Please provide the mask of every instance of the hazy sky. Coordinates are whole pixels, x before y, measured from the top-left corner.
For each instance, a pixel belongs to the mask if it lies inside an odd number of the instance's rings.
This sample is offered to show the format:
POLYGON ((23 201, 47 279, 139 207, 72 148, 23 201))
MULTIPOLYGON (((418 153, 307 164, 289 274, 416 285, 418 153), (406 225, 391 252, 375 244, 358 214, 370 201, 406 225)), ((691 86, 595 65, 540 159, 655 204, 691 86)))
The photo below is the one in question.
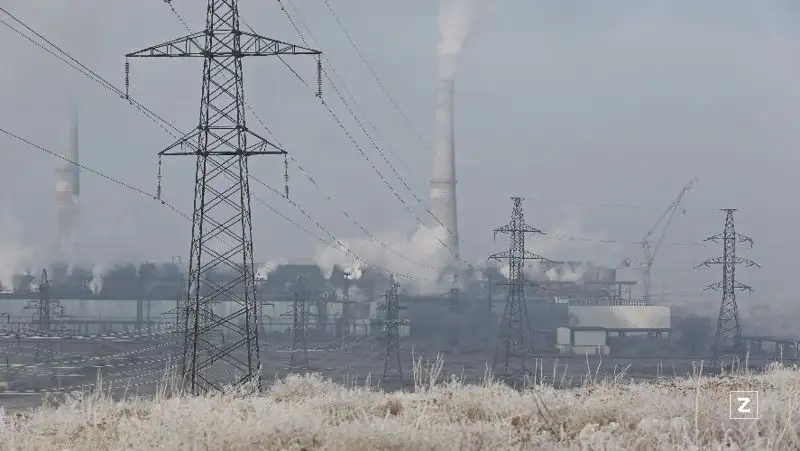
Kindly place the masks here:
MULTIPOLYGON (((715 208, 738 208, 737 229, 755 238, 756 248, 740 253, 763 264, 763 269, 741 269, 736 275, 756 289, 754 296, 741 295, 743 311, 769 304, 773 315, 795 313, 795 250, 800 248, 800 216, 793 200, 800 126, 800 62, 800 7, 783 0, 620 0, 601 2, 538 0, 490 0, 491 6, 464 51, 456 82, 456 134, 460 226, 466 259, 477 262, 506 243, 492 244, 492 229, 509 221, 511 195, 524 195, 527 221, 548 232, 625 242, 619 245, 555 240, 534 241, 531 245, 552 259, 585 258, 614 266, 627 256, 642 261, 638 243, 693 175, 701 179, 686 198, 686 214, 677 217, 653 268, 656 295, 662 290, 677 303, 716 301, 718 295, 696 296, 706 283, 720 278, 720 268, 703 271, 691 269, 705 258, 722 254, 718 246, 677 246, 670 242, 695 241, 722 231, 724 216, 715 208)), ((81 115, 81 157, 84 164, 152 191, 156 188, 156 154, 173 139, 125 102, 1 25, 0 48, 4 56, 0 79, 0 125, 52 150, 63 151, 68 144, 70 107, 76 101, 81 115)), ((387 188, 312 93, 273 57, 245 61, 246 98, 280 140, 335 202, 334 206, 294 168, 289 176, 293 199, 338 238, 364 236, 338 209, 340 205, 374 234, 408 234, 417 222, 387 188)), ((426 141, 433 133, 437 1, 329 0, 360 50, 426 141)), ((115 84, 123 86, 123 54, 187 33, 163 1, 0 0, 0 4, 115 84)), ((189 223, 153 201, 85 173, 82 178, 83 235, 92 237, 84 257, 97 260, 136 259, 163 260, 188 253, 189 223)), ((313 34, 312 44, 324 51, 341 80, 380 132, 379 145, 421 199, 426 199, 432 156, 386 98, 322 2, 293 0, 313 34)), ((6 256, 51 242, 54 231, 54 158, 0 135, 0 228, 6 256)), ((200 60, 133 60, 130 94, 186 131, 198 121, 200 60)), ((318 243, 256 202, 253 207, 256 259, 309 259, 320 251, 318 243)), ((240 5, 244 20, 265 36, 292 42, 302 42, 275 1, 242 0, 240 5)), ((164 197, 185 211, 191 210, 192 161, 175 156, 164 163, 164 197)), ((395 178, 327 85, 324 95, 370 157, 422 219, 426 213, 395 178)), ((258 178, 282 186, 282 159, 266 156, 250 163, 258 178)), ((258 185, 253 192, 317 234, 322 232, 287 203, 258 185)), ((176 0, 172 2, 194 31, 203 27, 204 8, 200 1, 176 0)), ((286 59, 308 82, 315 82, 313 58, 295 57, 286 59)), ((249 126, 265 134, 253 116, 249 126)))

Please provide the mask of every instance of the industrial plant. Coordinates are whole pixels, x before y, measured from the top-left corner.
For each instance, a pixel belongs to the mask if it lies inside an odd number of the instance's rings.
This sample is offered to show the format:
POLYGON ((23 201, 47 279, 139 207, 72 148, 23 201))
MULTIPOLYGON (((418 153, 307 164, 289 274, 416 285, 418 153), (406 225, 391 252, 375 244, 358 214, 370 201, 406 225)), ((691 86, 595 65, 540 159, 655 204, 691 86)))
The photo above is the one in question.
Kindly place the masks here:
MULTIPOLYGON (((75 262, 81 171, 78 116, 74 114, 71 140, 61 155, 55 173, 56 244, 48 265, 21 269, 0 291, 0 389, 9 394, 60 392, 94 383, 99 372, 115 382, 153 388, 166 367, 182 373, 190 392, 199 393, 294 372, 317 372, 336 379, 364 379, 377 374, 384 389, 401 388, 410 383, 409 373, 412 357, 445 355, 446 371, 475 381, 484 376, 487 367, 511 384, 545 376, 541 369, 574 362, 575 376, 602 361, 631 366, 630 375, 640 378, 657 378, 659 362, 670 361, 674 372, 689 371, 692 361, 706 359, 717 365, 726 358, 748 356, 752 362, 796 357, 799 339, 788 337, 754 337, 743 334, 734 293, 749 287, 737 281, 736 265, 758 266, 736 255, 736 243, 753 241, 735 230, 733 209, 726 210, 724 232, 709 239, 722 245, 722 256, 705 262, 722 268, 721 282, 711 287, 722 291, 720 316, 713 319, 695 317, 651 296, 651 271, 664 239, 695 178, 683 188, 642 242, 644 261, 605 267, 589 260, 563 261, 559 255, 537 254, 538 238, 549 233, 526 221, 524 199, 509 192, 508 218, 498 220, 496 251, 479 264, 462 259, 456 177, 457 131, 454 126, 457 60, 469 30, 462 19, 454 25, 442 14, 433 145, 432 175, 429 187, 427 230, 442 230, 439 261, 421 262, 440 291, 422 290, 411 276, 376 266, 342 245, 346 263, 331 265, 256 262, 252 242, 261 239, 251 226, 249 158, 286 158, 286 151, 254 133, 237 113, 246 110, 241 89, 241 57, 307 57, 317 62, 315 94, 325 105, 323 87, 327 74, 321 52, 306 44, 289 44, 240 30, 237 1, 228 1, 223 13, 209 8, 206 31, 125 54, 126 85, 116 94, 139 109, 150 112, 135 100, 129 77, 131 61, 148 57, 199 57, 205 64, 199 125, 157 154, 158 158, 176 156, 197 170, 194 209, 186 215, 192 223, 186 229, 187 257, 165 262, 131 262, 113 265, 85 265, 75 262)), ((161 196, 160 184, 154 200, 171 207, 161 196)))

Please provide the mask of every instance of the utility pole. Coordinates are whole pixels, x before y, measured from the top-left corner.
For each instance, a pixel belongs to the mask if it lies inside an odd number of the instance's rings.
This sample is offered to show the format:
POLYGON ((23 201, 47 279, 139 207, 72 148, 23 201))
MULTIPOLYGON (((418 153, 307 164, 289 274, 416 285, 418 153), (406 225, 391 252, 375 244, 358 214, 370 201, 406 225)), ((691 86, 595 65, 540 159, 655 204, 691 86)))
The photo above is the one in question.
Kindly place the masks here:
POLYGON ((290 371, 297 372, 307 371, 309 362, 307 340, 308 320, 310 316, 308 305, 309 290, 305 278, 301 276, 298 279, 295 289, 293 305, 291 315, 293 319, 293 337, 292 348, 290 356, 290 371))
POLYGON ((400 323, 399 312, 400 308, 399 303, 399 284, 395 281, 394 276, 390 276, 389 284, 386 294, 386 314, 385 318, 386 340, 386 352, 384 369, 382 381, 382 386, 385 388, 388 382, 395 382, 402 385, 402 367, 400 354, 399 335, 399 327, 400 323))
POLYGON ((159 183, 156 198, 161 199, 161 155, 193 156, 195 160, 194 206, 191 237, 187 303, 178 312, 184 333, 182 368, 187 388, 193 395, 220 389, 234 376, 233 385, 237 386, 259 378, 260 368, 258 329, 259 303, 255 291, 248 157, 258 155, 283 155, 286 159, 286 152, 252 131, 246 126, 242 59, 253 56, 320 55, 319 51, 275 40, 241 30, 238 0, 208 0, 205 30, 146 48, 126 55, 126 99, 130 83, 128 58, 177 58, 196 57, 204 60, 199 124, 196 128, 159 153, 159 183), (223 268, 235 274, 226 280, 213 279, 210 275, 223 268), (220 302, 234 303, 230 313, 218 313, 213 306, 220 302), (223 344, 219 337, 230 337, 223 344))
POLYGON ((525 223, 522 205, 523 197, 512 197, 513 205, 512 215, 510 223, 494 230, 496 239, 497 233, 509 234, 509 250, 491 255, 489 258, 499 261, 509 260, 509 279, 504 284, 508 286, 508 296, 501 324, 500 339, 494 356, 493 373, 509 382, 526 377, 529 366, 528 361, 534 353, 525 297, 524 288, 526 284, 524 274, 524 260, 532 260, 549 261, 540 255, 525 250, 525 234, 544 234, 542 231, 525 223))
POLYGON ((722 297, 713 347, 713 365, 717 364, 720 357, 727 353, 733 353, 741 358, 743 351, 741 339, 741 329, 735 293, 742 290, 752 292, 752 287, 736 281, 735 274, 737 265, 761 267, 756 263, 746 258, 736 257, 736 243, 749 243, 752 248, 753 240, 749 237, 735 232, 734 216, 735 209, 722 209, 726 214, 725 227, 722 233, 709 237, 704 240, 723 244, 723 256, 707 260, 696 267, 709 267, 715 264, 722 265, 722 280, 709 285, 706 289, 722 290, 722 297))

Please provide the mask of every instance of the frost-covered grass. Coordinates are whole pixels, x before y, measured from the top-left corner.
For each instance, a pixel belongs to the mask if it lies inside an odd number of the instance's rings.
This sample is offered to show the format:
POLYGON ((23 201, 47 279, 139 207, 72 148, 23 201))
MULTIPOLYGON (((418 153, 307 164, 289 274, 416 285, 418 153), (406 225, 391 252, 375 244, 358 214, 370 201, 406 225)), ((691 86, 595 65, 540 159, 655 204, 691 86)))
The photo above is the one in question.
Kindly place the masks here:
POLYGON ((466 386, 454 380, 436 384, 440 362, 425 370, 415 365, 415 390, 411 393, 383 393, 363 388, 347 388, 315 376, 294 376, 278 382, 261 395, 234 392, 206 397, 168 396, 162 393, 154 399, 117 402, 95 392, 28 414, 0 415, 0 449, 50 450, 155 449, 253 450, 258 449, 415 450, 596 449, 657 450, 731 449, 772 450, 800 448, 797 423, 800 389, 800 369, 772 366, 762 373, 712 378, 702 376, 635 384, 618 379, 602 382, 589 380, 579 389, 558 390, 541 384, 519 392, 488 380, 481 385, 466 386), (729 390, 759 390, 760 419, 750 421, 729 419, 729 390))

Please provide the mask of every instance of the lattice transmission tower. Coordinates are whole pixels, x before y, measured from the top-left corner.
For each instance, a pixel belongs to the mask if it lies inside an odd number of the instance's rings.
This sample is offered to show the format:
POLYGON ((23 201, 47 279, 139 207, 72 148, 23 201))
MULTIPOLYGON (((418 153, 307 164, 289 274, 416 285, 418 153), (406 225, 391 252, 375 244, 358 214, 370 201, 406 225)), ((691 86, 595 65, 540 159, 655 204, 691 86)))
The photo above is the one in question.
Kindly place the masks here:
POLYGON ((309 362, 308 355, 307 336, 309 319, 311 315, 309 308, 309 288, 307 282, 304 277, 300 276, 296 284, 294 292, 294 298, 291 312, 282 316, 291 316, 293 337, 292 346, 290 357, 290 371, 295 372, 300 372, 307 371, 309 362))
MULTIPOLYGON (((184 350, 182 362, 186 388, 195 394, 218 389, 228 383, 239 385, 258 377, 260 366, 258 331, 259 306, 255 291, 248 157, 256 155, 286 155, 285 151, 250 130, 246 125, 242 60, 246 57, 284 55, 320 55, 319 51, 275 40, 240 30, 238 0, 208 0, 205 30, 140 50, 126 55, 126 97, 129 84, 129 58, 175 58, 196 57, 204 60, 199 124, 196 128, 159 153, 159 179, 161 178, 160 161, 162 155, 182 155, 195 157, 195 186, 187 298, 186 305, 178 311, 184 334, 184 350), (232 272, 234 277, 216 278, 211 275, 220 269, 232 272), (223 302, 235 307, 224 311, 215 305, 223 302)), ((161 197, 160 181, 156 197, 161 197)))
POLYGON ((400 350, 400 339, 399 327, 401 322, 399 314, 400 307, 399 300, 399 284, 395 281, 394 276, 390 276, 388 287, 386 292, 385 315, 386 343, 386 352, 382 382, 382 386, 386 387, 388 383, 402 384, 403 380, 400 350))
POLYGON ((707 260, 696 267, 722 265, 722 280, 709 285, 706 289, 718 290, 722 292, 722 297, 713 347, 713 361, 716 365, 720 357, 726 354, 731 354, 741 357, 743 353, 743 348, 741 338, 741 328, 736 297, 736 291, 745 291, 752 292, 751 286, 736 281, 736 265, 743 265, 748 267, 759 266, 755 261, 736 256, 736 243, 748 243, 752 247, 753 241, 750 237, 737 233, 735 229, 734 216, 735 209, 722 209, 726 214, 725 227, 722 233, 709 237, 705 240, 723 244, 723 256, 707 260))
POLYGON ((43 268, 39 282, 39 299, 28 301, 23 309, 29 310, 33 310, 33 316, 32 321, 40 331, 49 333, 54 332, 59 332, 63 330, 63 325, 64 307, 58 300, 53 297, 51 280, 50 282, 46 269, 43 268))
POLYGON ((506 282, 502 284, 508 287, 507 301, 501 323, 500 338, 494 357, 492 373, 508 382, 522 381, 530 369, 529 361, 533 356, 534 352, 525 296, 525 285, 533 285, 525 282, 524 265, 525 260, 549 261, 545 258, 527 250, 525 240, 526 234, 544 234, 542 231, 525 223, 522 205, 523 197, 512 197, 513 205, 512 215, 510 223, 494 230, 495 238, 498 233, 509 234, 509 250, 491 255, 489 258, 499 261, 508 260, 509 274, 506 282))

